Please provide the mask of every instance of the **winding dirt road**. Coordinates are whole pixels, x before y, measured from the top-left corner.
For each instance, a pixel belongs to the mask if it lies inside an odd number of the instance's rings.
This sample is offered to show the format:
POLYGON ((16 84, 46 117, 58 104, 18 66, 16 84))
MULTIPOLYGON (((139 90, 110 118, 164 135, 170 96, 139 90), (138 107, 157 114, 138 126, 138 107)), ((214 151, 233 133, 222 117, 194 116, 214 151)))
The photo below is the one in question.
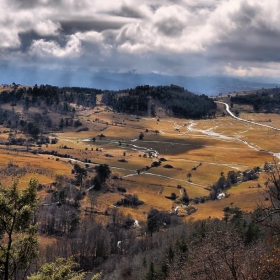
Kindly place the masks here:
POLYGON ((230 111, 229 106, 228 104, 223 102, 217 101, 215 102, 217 103, 224 104, 229 115, 236 119, 240 121, 242 121, 256 125, 265 127, 275 130, 280 131, 280 129, 269 125, 262 124, 248 120, 246 120, 236 116, 230 111))

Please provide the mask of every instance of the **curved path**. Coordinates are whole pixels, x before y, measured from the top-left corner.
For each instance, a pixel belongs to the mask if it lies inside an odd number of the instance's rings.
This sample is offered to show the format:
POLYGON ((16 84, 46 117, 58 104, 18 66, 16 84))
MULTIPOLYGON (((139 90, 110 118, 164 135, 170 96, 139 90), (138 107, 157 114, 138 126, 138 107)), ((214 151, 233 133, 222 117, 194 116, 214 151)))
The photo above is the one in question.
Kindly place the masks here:
POLYGON ((224 104, 226 108, 226 110, 229 114, 230 115, 234 118, 240 121, 242 121, 256 125, 262 126, 265 127, 279 131, 280 131, 280 129, 269 125, 262 124, 248 120, 243 119, 236 116, 230 111, 229 106, 228 104, 223 102, 218 101, 214 101, 217 103, 224 104))
MULTIPOLYGON (((280 131, 280 129, 275 127, 243 119, 236 116, 231 112, 228 104, 223 102, 216 101, 216 103, 220 103, 225 105, 227 111, 230 116, 238 120, 257 125, 280 131)), ((177 181, 183 182, 200 187, 204 187, 203 185, 194 183, 187 180, 180 179, 178 178, 174 178, 154 173, 150 172, 144 172, 140 174, 151 176, 161 177, 164 180, 169 180, 171 179, 177 181)), ((190 130, 204 133, 213 136, 221 138, 225 140, 235 140, 234 138, 218 134, 214 132, 209 129, 204 132, 200 130, 193 129, 194 124, 192 121, 186 129, 190 130)), ((117 169, 127 171, 130 173, 122 177, 126 177, 139 176, 136 170, 126 168, 118 167, 111 165, 110 167, 113 169, 117 169)), ((134 144, 130 144, 133 150, 144 152, 148 152, 152 151, 158 154, 158 152, 151 148, 141 147, 134 144)), ((238 139, 250 147, 254 149, 259 151, 259 149, 250 145, 247 141, 238 139)), ((109 143, 115 144, 119 144, 119 140, 110 140, 109 143)), ((179 129, 183 127, 174 122, 174 128, 179 129)), ((72 160, 81 163, 86 163, 73 158, 67 158, 67 160, 72 160)), ((163 142, 165 143, 185 145, 189 144, 169 142, 163 142)), ((275 156, 280 157, 280 154, 273 153, 268 151, 264 151, 274 155, 275 156)), ((139 139, 134 139, 129 142, 135 142, 139 139)), ((160 143, 160 141, 144 141, 147 142, 156 142, 160 143)), ((89 165, 95 165, 98 163, 89 163, 89 165)), ((92 139, 85 139, 82 141, 89 141, 92 139)), ((160 129, 160 133, 164 134, 164 132, 160 129)), ((65 139, 63 140, 69 141, 71 140, 65 139)), ((216 164, 214 163, 207 163, 210 164, 216 164)), ((231 167, 236 169, 236 167, 231 167)))

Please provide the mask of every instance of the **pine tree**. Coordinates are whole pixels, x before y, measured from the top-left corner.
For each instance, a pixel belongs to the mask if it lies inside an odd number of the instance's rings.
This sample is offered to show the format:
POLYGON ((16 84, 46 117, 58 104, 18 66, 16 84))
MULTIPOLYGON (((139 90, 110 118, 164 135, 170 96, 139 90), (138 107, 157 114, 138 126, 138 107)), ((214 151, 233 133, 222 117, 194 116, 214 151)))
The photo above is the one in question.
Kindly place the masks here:
POLYGON ((13 183, 11 187, 5 187, 0 185, 0 278, 5 280, 14 279, 24 279, 33 259, 37 258, 38 251, 37 226, 33 221, 34 213, 38 207, 38 203, 36 198, 37 194, 37 179, 31 179, 28 188, 22 191, 19 190, 17 183, 13 183))

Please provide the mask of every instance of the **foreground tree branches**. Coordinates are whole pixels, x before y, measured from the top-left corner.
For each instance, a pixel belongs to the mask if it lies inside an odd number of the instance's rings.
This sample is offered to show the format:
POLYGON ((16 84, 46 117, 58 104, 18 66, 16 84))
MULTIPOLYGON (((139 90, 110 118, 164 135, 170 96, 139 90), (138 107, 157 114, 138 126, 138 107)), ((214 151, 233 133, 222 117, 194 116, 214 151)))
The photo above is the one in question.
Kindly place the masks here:
POLYGON ((17 183, 14 183, 9 187, 0 186, 0 248, 0 278, 5 280, 12 279, 24 279, 33 259, 35 259, 38 252, 37 225, 34 219, 34 214, 38 207, 38 203, 36 199, 37 181, 36 179, 31 179, 28 188, 22 191, 20 191, 17 183))
POLYGON ((280 163, 277 158, 273 158, 272 163, 265 163, 265 170, 267 178, 265 192, 265 203, 261 203, 261 204, 258 210, 258 217, 259 221, 264 225, 269 227, 274 235, 280 235, 280 163))

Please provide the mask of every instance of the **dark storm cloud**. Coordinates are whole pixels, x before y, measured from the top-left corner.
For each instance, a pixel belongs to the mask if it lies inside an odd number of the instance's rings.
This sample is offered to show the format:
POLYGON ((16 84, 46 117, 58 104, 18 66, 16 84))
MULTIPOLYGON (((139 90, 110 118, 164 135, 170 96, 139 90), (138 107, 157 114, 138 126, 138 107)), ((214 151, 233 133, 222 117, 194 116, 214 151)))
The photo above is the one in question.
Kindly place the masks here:
POLYGON ((123 17, 134 18, 139 18, 139 19, 144 17, 144 15, 135 7, 129 6, 125 4, 123 5, 122 5, 118 11, 113 11, 112 14, 115 15, 123 17))
POLYGON ((201 75, 222 73, 241 75, 251 75, 251 73, 266 73, 275 75, 280 66, 279 48, 280 44, 280 13, 278 0, 272 0, 264 2, 257 0, 170 0, 122 0, 118 1, 90 0, 71 1, 65 0, 2 0, 0 6, 5 12, 0 19, 0 63, 5 61, 9 63, 43 65, 54 68, 69 65, 77 68, 86 67, 97 70, 106 68, 116 71, 127 71, 134 68, 139 72, 161 72, 170 74, 201 75))
POLYGON ((99 20, 95 19, 92 19, 88 18, 90 19, 70 20, 62 20, 59 22, 61 26, 64 33, 68 35, 72 34, 76 32, 83 32, 92 30, 100 32, 110 29, 119 29, 125 24, 120 22, 119 22, 99 20))
POLYGON ((44 1, 36 0, 9 0, 9 4, 12 5, 17 8, 22 9, 30 9, 35 8, 41 6, 46 6, 59 7, 63 1, 61 0, 48 0, 44 1))
POLYGON ((254 32, 253 31, 249 34, 241 34, 238 31, 237 34, 232 33, 230 40, 224 40, 223 42, 210 46, 208 54, 210 58, 211 56, 212 61, 218 60, 233 61, 239 60, 243 61, 252 62, 280 62, 280 33, 275 31, 261 32, 254 32))
POLYGON ((56 41, 60 44, 63 45, 61 44, 65 43, 65 39, 57 36, 43 36, 39 34, 32 30, 30 31, 19 33, 19 37, 21 42, 20 49, 23 53, 28 52, 29 49, 33 41, 35 40, 43 39, 47 41, 51 40, 55 40, 56 41))
POLYGON ((280 29, 275 25, 271 24, 262 12, 261 7, 257 4, 253 6, 245 2, 240 5, 238 10, 229 14, 229 17, 235 27, 233 30, 220 36, 219 42, 211 45, 208 49, 208 57, 211 57, 212 61, 217 59, 221 61, 236 61, 259 62, 280 62, 280 29))
POLYGON ((240 25, 240 27, 244 27, 243 28, 251 24, 254 19, 255 21, 255 19, 259 13, 261 8, 258 6, 253 6, 249 4, 246 2, 242 3, 241 3, 239 11, 233 14, 232 16, 232 20, 240 25))
POLYGON ((28 8, 32 8, 36 6, 37 6, 39 1, 37 0, 10 0, 10 4, 15 6, 15 7, 27 9, 28 8))

